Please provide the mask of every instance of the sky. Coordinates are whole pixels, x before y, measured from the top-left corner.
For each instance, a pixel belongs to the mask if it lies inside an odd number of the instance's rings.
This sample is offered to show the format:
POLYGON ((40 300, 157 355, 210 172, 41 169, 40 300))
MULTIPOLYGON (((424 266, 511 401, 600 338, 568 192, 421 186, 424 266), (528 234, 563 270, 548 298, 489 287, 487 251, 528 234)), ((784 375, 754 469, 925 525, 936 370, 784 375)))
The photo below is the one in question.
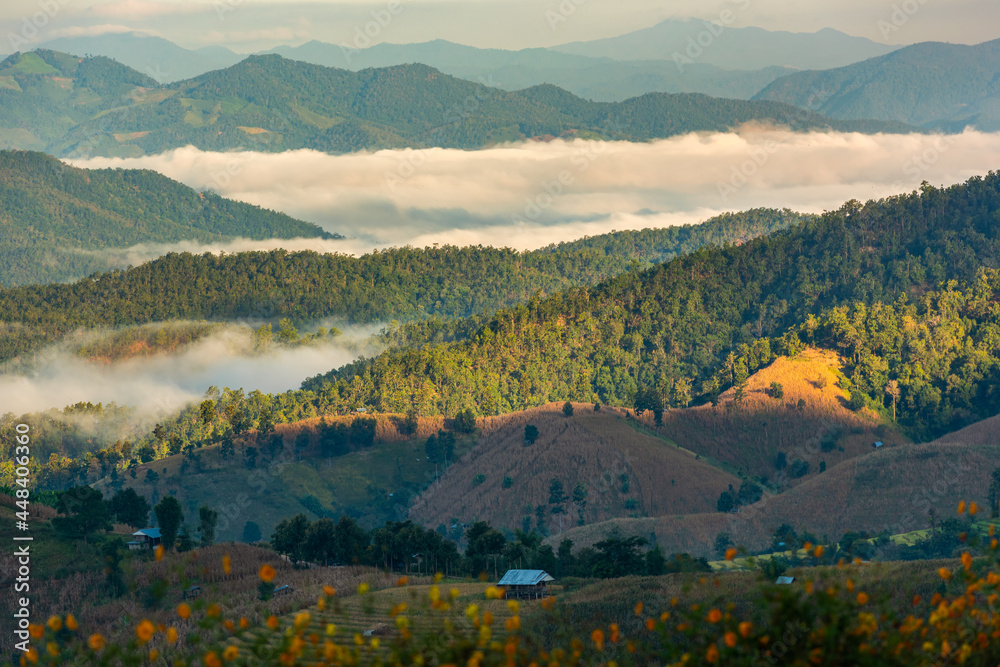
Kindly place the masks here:
POLYGON ((10 52, 11 35, 26 37, 35 44, 61 36, 137 30, 158 35, 187 47, 225 46, 242 53, 313 40, 342 44, 353 44, 358 32, 376 21, 372 42, 407 43, 443 39, 480 47, 516 49, 547 46, 619 35, 671 18, 717 19, 724 9, 735 10, 736 25, 809 33, 827 27, 893 45, 932 40, 971 44, 998 38, 1000 4, 994 0, 739 0, 314 0, 304 2, 300 0, 5 0, 0 6, 0 52, 10 52))

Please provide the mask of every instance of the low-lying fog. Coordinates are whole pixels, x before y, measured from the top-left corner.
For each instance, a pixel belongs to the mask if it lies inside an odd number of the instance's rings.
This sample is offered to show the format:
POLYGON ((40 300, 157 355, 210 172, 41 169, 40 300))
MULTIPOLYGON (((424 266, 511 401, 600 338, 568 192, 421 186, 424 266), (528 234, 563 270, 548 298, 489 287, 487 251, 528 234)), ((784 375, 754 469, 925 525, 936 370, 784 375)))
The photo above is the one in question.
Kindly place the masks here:
POLYGON ((242 388, 248 393, 256 389, 269 394, 298 388, 303 380, 351 362, 360 354, 370 355, 379 351, 367 339, 378 327, 353 327, 337 338, 295 347, 274 346, 262 353, 254 351, 249 328, 232 326, 173 352, 112 363, 92 362, 79 357, 64 345, 53 346, 40 353, 33 371, 27 374, 11 373, 0 375, 0 413, 12 412, 16 415, 63 407, 79 402, 104 403, 113 402, 138 408, 138 418, 155 419, 174 412, 192 401, 199 400, 210 386, 242 388))
MULTIPOLYGON (((611 231, 698 222, 721 212, 764 206, 814 212, 837 208, 846 200, 878 198, 912 190, 925 180, 934 185, 957 183, 1000 166, 1000 134, 969 132, 958 135, 866 135, 847 133, 801 133, 749 127, 738 133, 689 135, 644 144, 574 141, 506 145, 479 151, 439 149, 378 151, 335 156, 307 150, 278 154, 205 152, 189 147, 154 156, 131 159, 97 158, 73 162, 80 167, 151 168, 194 187, 285 212, 351 238, 347 241, 238 241, 207 246, 194 243, 135 247, 118 253, 123 263, 137 263, 172 251, 235 251, 278 247, 359 253, 384 245, 488 244, 526 249, 611 231)), ((20 413, 86 401, 136 405, 147 411, 167 412, 201 396, 211 384, 274 392, 297 387, 304 378, 353 360, 356 350, 337 344, 275 351, 261 356, 250 355, 239 335, 230 331, 200 342, 179 353, 103 366, 85 362, 64 351, 49 350, 33 376, 0 375, 0 403, 5 411, 20 413)))
POLYGON ((763 206, 813 212, 836 208, 849 199, 865 200, 911 191, 925 180, 934 185, 952 185, 1000 166, 1000 135, 969 131, 959 135, 866 135, 850 133, 800 133, 749 127, 738 133, 692 134, 649 143, 566 141, 513 144, 477 151, 443 149, 393 150, 334 155, 305 150, 277 154, 205 152, 189 147, 154 156, 130 159, 95 158, 73 162, 80 167, 151 168, 198 189, 212 189, 223 195, 288 213, 349 237, 351 241, 244 241, 206 246, 191 243, 131 249, 130 261, 153 257, 171 249, 196 251, 283 247, 362 252, 384 245, 479 244, 531 249, 555 242, 624 229, 667 226, 701 221, 717 213, 763 206))

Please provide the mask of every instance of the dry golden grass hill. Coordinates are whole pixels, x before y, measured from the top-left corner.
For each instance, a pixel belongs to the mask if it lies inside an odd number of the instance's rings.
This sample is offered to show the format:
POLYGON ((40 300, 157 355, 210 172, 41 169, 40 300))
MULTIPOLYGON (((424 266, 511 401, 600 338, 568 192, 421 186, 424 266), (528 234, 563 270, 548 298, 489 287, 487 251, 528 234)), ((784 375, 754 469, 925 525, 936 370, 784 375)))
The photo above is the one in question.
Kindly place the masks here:
POLYGON ((721 531, 731 532, 733 541, 752 549, 765 547, 775 528, 783 522, 835 540, 849 530, 900 533, 929 527, 931 508, 938 520, 953 516, 959 500, 975 501, 985 508, 990 472, 1000 465, 1000 420, 998 416, 970 426, 931 443, 886 447, 840 464, 779 495, 767 495, 759 502, 738 512, 616 520, 572 529, 558 538, 569 537, 578 547, 593 544, 614 529, 623 535, 657 535, 658 541, 668 552, 682 551, 708 556, 715 537, 721 531))
MULTIPOLYGON (((838 385, 841 362, 833 352, 809 349, 794 358, 781 357, 749 378, 742 401, 736 401, 734 389, 723 392, 716 407, 709 404, 665 413, 660 433, 682 447, 748 476, 774 478, 778 472, 774 464, 777 453, 783 451, 790 465, 797 458, 810 463, 809 473, 801 479, 786 479, 783 483, 796 484, 818 474, 821 460, 829 469, 841 462, 870 452, 874 441, 882 441, 887 445, 901 444, 909 441, 869 411, 854 412, 847 407, 848 397, 838 385), (784 394, 780 399, 772 396, 770 390, 772 383, 781 383, 784 394)), ((650 427, 654 427, 652 415, 647 412, 641 420, 650 427)))
MULTIPOLYGON (((708 405, 668 411, 658 427, 650 412, 636 418, 634 411, 605 407, 595 413, 591 404, 575 404, 574 417, 564 417, 559 403, 523 412, 479 420, 483 433, 477 446, 416 500, 409 516, 431 527, 481 519, 506 529, 521 528, 539 504, 548 505, 550 480, 558 477, 568 495, 580 483, 588 490, 584 521, 589 524, 616 517, 650 517, 684 514, 715 513, 719 494, 730 486, 740 488, 740 477, 764 477, 785 487, 803 483, 835 465, 870 452, 874 441, 883 441, 889 446, 907 443, 906 438, 869 411, 855 413, 846 407, 847 396, 837 383, 841 364, 836 354, 809 349, 793 359, 781 358, 749 378, 742 400, 737 401, 733 389, 722 394, 716 406, 708 405), (797 478, 776 469, 774 460, 780 450, 791 465, 797 458, 809 463, 809 472, 797 478), (530 447, 523 446, 524 426, 530 423, 539 428, 540 439, 530 447), (770 386, 780 382, 785 395, 774 398, 770 386)), ((578 524, 578 508, 568 505, 568 515, 545 520, 551 535, 578 524)))
MULTIPOLYGON (((483 519, 498 528, 521 528, 525 517, 531 517, 532 528, 538 525, 533 510, 539 505, 548 505, 551 479, 558 478, 569 496, 579 483, 587 490, 584 520, 589 523, 619 516, 657 515, 713 511, 720 493, 730 485, 739 486, 739 478, 648 432, 618 411, 604 409, 595 413, 592 404, 575 403, 573 417, 564 417, 561 404, 552 403, 532 410, 480 420, 482 434, 478 444, 414 502, 409 516, 432 528, 456 518, 465 523, 483 519), (524 443, 525 425, 536 425, 540 437, 528 447, 524 443)), ((546 522, 552 534, 564 529, 577 523, 580 512, 570 501, 565 506, 568 514, 560 517, 546 513, 546 522)))

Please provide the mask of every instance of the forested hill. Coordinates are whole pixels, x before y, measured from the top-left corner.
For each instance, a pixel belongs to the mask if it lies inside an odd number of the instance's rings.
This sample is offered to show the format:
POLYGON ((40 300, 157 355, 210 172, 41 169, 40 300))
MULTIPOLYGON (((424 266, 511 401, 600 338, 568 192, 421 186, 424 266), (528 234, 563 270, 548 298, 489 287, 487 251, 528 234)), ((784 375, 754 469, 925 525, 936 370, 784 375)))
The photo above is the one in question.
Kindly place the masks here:
POLYGON ((1000 267, 1000 172, 943 190, 924 186, 920 192, 862 204, 854 201, 817 219, 739 246, 705 248, 641 272, 631 272, 589 288, 575 289, 500 312, 466 341, 389 351, 375 359, 306 382, 303 386, 347 405, 369 405, 379 410, 403 412, 413 405, 423 414, 453 414, 470 404, 485 414, 499 414, 568 398, 629 406, 642 396, 644 403, 686 404, 693 396, 717 394, 724 383, 739 383, 748 372, 772 360, 775 351, 793 352, 811 339, 831 307, 844 306, 863 311, 856 324, 832 326, 826 338, 836 349, 852 351, 864 377, 854 382, 868 391, 871 406, 885 405, 887 381, 897 381, 900 403, 916 415, 915 433, 962 425, 998 403, 997 361, 1000 356, 1000 321, 997 306, 950 310, 956 318, 969 318, 981 324, 956 328, 961 335, 934 337, 934 302, 909 314, 903 301, 896 304, 903 333, 877 332, 878 318, 865 318, 873 303, 892 304, 909 297, 919 304, 920 295, 947 280, 976 281, 982 269, 1000 267), (927 313, 926 340, 919 345, 907 343, 906 321, 927 313), (755 344, 762 337, 780 335, 793 325, 804 333, 755 344), (910 363, 891 367, 894 357, 910 363))
POLYGON ((708 245, 722 246, 729 245, 738 245, 789 226, 785 221, 813 219, 811 215, 798 214, 786 209, 779 213, 773 209, 758 208, 736 213, 724 213, 697 225, 686 225, 663 229, 648 229, 632 231, 620 231, 551 245, 544 248, 539 252, 562 253, 572 250, 588 249, 611 256, 629 257, 654 264, 668 261, 681 254, 686 254, 708 245))
POLYGON ((322 318, 339 317, 360 323, 493 313, 499 308, 526 301, 535 293, 549 294, 576 285, 591 284, 620 273, 672 257, 706 243, 737 243, 811 218, 785 210, 756 209, 684 227, 609 234, 540 251, 520 253, 511 250, 479 247, 407 248, 390 249, 359 257, 278 251, 243 253, 225 256, 173 254, 128 270, 107 273, 67 285, 29 286, 0 290, 0 320, 13 325, 0 331, 0 360, 14 357, 80 327, 132 325, 173 319, 272 320, 289 316, 299 325, 322 318))
POLYGON ((122 94, 119 89, 133 81, 118 71, 109 72, 107 85, 69 75, 91 61, 42 50, 28 54, 15 54, 0 64, 0 136, 10 146, 40 148, 57 155, 77 154, 118 156, 160 152, 189 144, 205 150, 255 149, 269 151, 309 148, 334 153, 407 146, 438 146, 471 149, 522 139, 565 136, 644 141, 695 131, 725 131, 750 121, 783 125, 795 130, 825 129, 868 132, 905 132, 913 129, 899 123, 837 121, 781 103, 720 99, 698 94, 652 93, 618 103, 592 103, 549 84, 511 92, 452 77, 425 65, 411 64, 353 72, 288 60, 277 55, 252 56, 234 66, 161 87, 147 77, 138 79, 122 94), (43 107, 52 110, 33 119, 31 109, 43 107))
POLYGON ((65 281, 114 266, 110 259, 96 251, 145 243, 173 243, 184 240, 215 241, 237 238, 263 239, 280 238, 338 238, 313 225, 276 212, 195 190, 152 171, 111 169, 87 170, 71 167, 45 154, 25 151, 0 151, 0 284, 11 285, 65 281))
POLYGON ((797 72, 778 79, 756 95, 753 99, 785 102, 816 110, 832 118, 877 118, 958 132, 968 124, 992 133, 1000 128, 1000 39, 976 45, 953 44, 930 42, 911 45, 886 55, 832 70, 797 72))

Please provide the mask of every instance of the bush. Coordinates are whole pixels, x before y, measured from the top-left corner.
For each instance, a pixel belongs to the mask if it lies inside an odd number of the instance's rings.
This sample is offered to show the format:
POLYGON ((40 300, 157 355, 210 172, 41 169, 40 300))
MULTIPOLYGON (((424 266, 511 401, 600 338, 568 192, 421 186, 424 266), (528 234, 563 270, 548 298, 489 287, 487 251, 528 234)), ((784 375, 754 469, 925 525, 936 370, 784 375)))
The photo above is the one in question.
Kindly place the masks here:
POLYGON ((474 432, 476 428, 476 416, 472 408, 466 408, 458 413, 454 420, 454 427, 457 432, 470 434, 474 432))
POLYGON ((485 482, 486 478, 485 474, 480 473, 475 476, 472 481, 472 486, 478 486, 485 482))
POLYGON ((770 396, 774 399, 778 400, 783 399, 784 395, 783 384, 776 382, 772 382, 770 388, 770 396))
POLYGON ((574 409, 572 403, 568 401, 566 401, 563 406, 562 411, 565 416, 569 417, 573 416, 574 409))

